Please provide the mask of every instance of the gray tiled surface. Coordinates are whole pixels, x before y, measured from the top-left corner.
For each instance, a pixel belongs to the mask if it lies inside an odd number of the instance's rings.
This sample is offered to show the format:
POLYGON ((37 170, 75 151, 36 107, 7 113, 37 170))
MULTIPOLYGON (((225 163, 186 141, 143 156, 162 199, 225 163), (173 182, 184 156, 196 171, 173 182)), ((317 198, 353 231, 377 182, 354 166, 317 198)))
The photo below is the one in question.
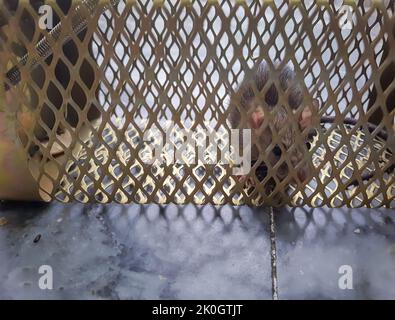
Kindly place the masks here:
POLYGON ((92 206, 55 204, 45 207, 32 209, 27 206, 2 206, 0 214, 9 221, 7 225, 0 228, 0 298, 150 298, 209 299, 224 298, 243 299, 247 298, 270 299, 271 295, 270 243, 268 239, 268 216, 258 209, 224 207, 219 210, 209 206, 198 208, 193 206, 179 207, 171 205, 163 207, 154 205, 148 206, 92 206), (38 267, 43 264, 52 265, 54 272, 55 289, 51 292, 38 290, 38 267), (32 243, 37 234, 43 235, 38 243, 32 243))
POLYGON ((395 299, 395 215, 393 210, 346 209, 308 209, 298 208, 285 210, 276 216, 277 233, 278 267, 280 297, 285 299, 304 298, 329 299, 395 299), (338 281, 340 276, 338 272, 341 265, 348 265, 352 267, 353 273, 353 290, 339 290, 338 281))
MULTIPOLYGON (((27 204, 1 204, 0 217, 6 218, 8 223, 0 228, 0 298, 75 298, 212 299, 271 299, 271 281, 269 223, 267 209, 234 208, 227 206, 220 208, 213 207, 140 205, 122 206, 116 205, 100 206, 69 205, 53 204, 45 206, 27 204), (54 272, 54 291, 42 291, 37 287, 39 265, 52 265, 54 272), (39 233, 42 237, 38 243, 32 242, 39 233)), ((284 209, 276 213, 279 293, 281 298, 395 298, 395 217, 390 210, 317 209, 313 210, 294 209, 284 209), (354 290, 343 291, 338 288, 338 267, 344 264, 352 265, 354 273, 354 290)))

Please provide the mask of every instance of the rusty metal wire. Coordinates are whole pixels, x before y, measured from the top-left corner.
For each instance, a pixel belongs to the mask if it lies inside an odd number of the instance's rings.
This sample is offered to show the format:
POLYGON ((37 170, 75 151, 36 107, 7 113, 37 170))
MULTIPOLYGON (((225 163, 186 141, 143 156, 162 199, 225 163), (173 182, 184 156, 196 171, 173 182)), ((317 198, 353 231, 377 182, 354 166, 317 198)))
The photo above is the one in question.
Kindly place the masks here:
MULTIPOLYGON (((11 33, 0 33, 1 52, 7 59, 2 59, 1 71, 6 89, 11 91, 17 103, 15 132, 26 153, 29 168, 38 185, 42 198, 47 201, 55 199, 62 201, 138 203, 170 203, 274 205, 310 206, 395 207, 395 192, 394 153, 395 83, 391 71, 395 64, 395 29, 393 1, 376 2, 362 1, 351 6, 352 13, 351 28, 345 27, 339 22, 344 8, 338 2, 289 1, 124 1, 95 1, 92 10, 81 10, 81 1, 73 1, 67 10, 55 2, 50 2, 60 22, 55 28, 56 34, 39 29, 36 23, 40 16, 30 3, 21 2, 12 10, 5 0, 0 13, 10 26, 22 26, 11 33), (269 165, 263 179, 258 179, 259 164, 255 164, 250 175, 255 182, 251 185, 241 183, 233 173, 231 165, 215 157, 214 148, 222 149, 231 128, 229 98, 244 79, 248 78, 256 61, 269 61, 270 70, 275 73, 276 64, 291 65, 305 95, 305 104, 315 97, 320 103, 321 125, 314 130, 304 160, 314 163, 313 175, 307 184, 299 183, 289 152, 283 152, 277 164, 269 165), (201 133, 216 131, 216 141, 207 147, 209 163, 190 163, 188 151, 181 154, 182 161, 170 162, 188 132, 201 133), (161 161, 145 162, 150 147, 143 140, 160 141, 169 131, 169 120, 176 130, 171 142, 162 148, 161 161), (284 178, 277 178, 280 164, 288 165, 289 174, 284 178), (49 43, 46 50, 37 59, 37 46, 41 43, 49 43), (18 81, 8 76, 11 70, 18 70, 18 81), (269 194, 265 187, 271 180, 276 182, 269 194), (30 29, 20 23, 25 20, 34 22, 30 29)), ((273 133, 273 143, 265 150, 259 150, 259 159, 267 164, 268 153, 282 136, 282 131, 273 133)), ((286 125, 291 126, 296 116, 290 115, 286 125)), ((247 114, 240 114, 241 123, 247 123, 247 114)), ((281 92, 280 101, 286 101, 286 92, 281 92)))

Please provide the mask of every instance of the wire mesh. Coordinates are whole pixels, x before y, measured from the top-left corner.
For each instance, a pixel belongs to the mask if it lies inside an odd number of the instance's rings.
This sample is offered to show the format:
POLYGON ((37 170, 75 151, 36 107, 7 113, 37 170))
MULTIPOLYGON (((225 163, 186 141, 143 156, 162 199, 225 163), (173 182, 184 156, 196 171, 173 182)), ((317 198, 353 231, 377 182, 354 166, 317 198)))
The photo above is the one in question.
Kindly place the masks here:
POLYGON ((361 1, 357 4, 332 1, 100 1, 96 0, 49 2, 58 23, 52 30, 41 30, 36 23, 41 19, 38 9, 45 1, 18 2, 4 0, 0 10, 1 34, 1 69, 5 84, 3 94, 11 95, 15 106, 7 106, 16 139, 25 150, 29 168, 44 200, 93 202, 229 204, 310 206, 395 207, 394 138, 395 98, 394 70, 395 66, 395 26, 393 1, 361 1), (243 178, 236 174, 231 129, 241 129, 251 133, 252 145, 251 171, 243 178), (240 93, 246 83, 258 105, 263 105, 265 117, 259 131, 251 127, 251 115, 243 106, 240 93), (300 90, 300 103, 295 107, 290 104, 291 90, 282 86, 281 74, 287 67, 292 71, 292 78, 300 90), (312 104, 318 103, 317 124, 302 130, 299 124, 306 107, 312 104), (264 61, 269 79, 261 85, 256 79, 257 71, 264 61), (276 106, 271 108, 266 99, 274 87, 276 94, 276 106), (299 177, 302 170, 307 171, 307 180, 299 177), (281 109, 282 121, 277 125, 281 109), (198 158, 198 149, 204 151, 198 158))

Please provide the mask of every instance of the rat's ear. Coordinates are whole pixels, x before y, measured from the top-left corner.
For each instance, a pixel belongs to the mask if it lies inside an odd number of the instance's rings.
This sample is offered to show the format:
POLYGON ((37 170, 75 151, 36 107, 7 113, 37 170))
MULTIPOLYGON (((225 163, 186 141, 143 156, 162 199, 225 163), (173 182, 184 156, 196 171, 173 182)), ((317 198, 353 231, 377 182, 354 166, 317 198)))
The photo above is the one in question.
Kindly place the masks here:
POLYGON ((302 131, 307 128, 312 128, 316 125, 315 123, 317 119, 319 108, 319 103, 318 99, 313 99, 311 107, 310 105, 305 107, 304 108, 300 116, 299 122, 300 128, 302 131))
POLYGON ((263 108, 259 107, 254 111, 253 111, 250 117, 250 123, 253 129, 259 129, 262 124, 264 121, 265 116, 263 108))

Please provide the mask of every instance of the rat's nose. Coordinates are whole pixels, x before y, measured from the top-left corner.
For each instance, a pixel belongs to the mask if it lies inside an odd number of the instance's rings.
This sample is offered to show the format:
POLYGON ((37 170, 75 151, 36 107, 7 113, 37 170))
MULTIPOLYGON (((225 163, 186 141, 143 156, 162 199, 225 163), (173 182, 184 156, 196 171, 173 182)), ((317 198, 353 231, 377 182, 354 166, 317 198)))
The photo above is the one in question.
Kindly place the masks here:
POLYGON ((261 126, 264 120, 264 115, 263 111, 257 110, 259 111, 254 111, 251 115, 251 122, 252 128, 257 129, 261 126))

